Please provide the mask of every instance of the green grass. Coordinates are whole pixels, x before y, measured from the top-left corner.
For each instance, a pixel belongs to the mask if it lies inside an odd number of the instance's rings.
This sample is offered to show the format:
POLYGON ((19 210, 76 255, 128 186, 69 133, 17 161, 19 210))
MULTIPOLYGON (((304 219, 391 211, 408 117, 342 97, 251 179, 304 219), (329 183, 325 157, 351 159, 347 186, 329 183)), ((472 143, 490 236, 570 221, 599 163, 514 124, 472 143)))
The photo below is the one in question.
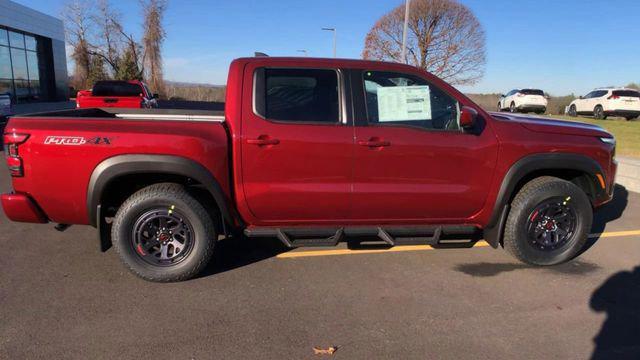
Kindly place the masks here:
POLYGON ((616 152, 618 155, 640 157, 640 119, 629 121, 627 121, 623 118, 609 118, 606 120, 598 120, 593 118, 583 117, 571 117, 563 115, 547 115, 547 117, 551 118, 581 122, 598 125, 611 133, 616 137, 617 143, 617 148, 616 152))

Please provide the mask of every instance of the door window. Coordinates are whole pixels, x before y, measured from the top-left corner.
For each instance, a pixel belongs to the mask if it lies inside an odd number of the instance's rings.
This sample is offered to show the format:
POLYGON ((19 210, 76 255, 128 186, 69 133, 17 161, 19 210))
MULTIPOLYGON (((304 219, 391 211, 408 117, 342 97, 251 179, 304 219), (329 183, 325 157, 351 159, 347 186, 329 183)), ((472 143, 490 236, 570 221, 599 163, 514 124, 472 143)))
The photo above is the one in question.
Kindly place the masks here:
POLYGON ((285 69, 265 68, 256 70, 256 88, 254 96, 255 113, 269 120, 288 122, 303 122, 336 123, 340 120, 338 78, 338 74, 335 70, 325 69, 285 69))
POLYGON ((412 75, 388 72, 366 71, 363 73, 368 123, 374 125, 400 125, 416 127, 429 130, 459 130, 458 118, 459 112, 459 103, 452 97, 423 79, 412 75))

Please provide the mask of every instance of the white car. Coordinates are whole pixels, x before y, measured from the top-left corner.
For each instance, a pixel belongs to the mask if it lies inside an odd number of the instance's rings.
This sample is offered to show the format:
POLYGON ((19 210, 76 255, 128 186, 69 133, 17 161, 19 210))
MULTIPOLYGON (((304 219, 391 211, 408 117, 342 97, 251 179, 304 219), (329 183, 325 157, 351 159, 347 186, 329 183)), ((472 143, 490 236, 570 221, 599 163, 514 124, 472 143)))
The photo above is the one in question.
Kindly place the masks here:
POLYGON ((609 116, 619 116, 624 117, 628 120, 632 120, 640 116, 640 92, 636 90, 627 88, 599 88, 577 99, 570 103, 567 114, 571 116, 584 115, 592 115, 597 119, 605 119, 609 116))
POLYGON ((515 89, 501 96, 497 107, 499 111, 508 110, 511 112, 533 112, 540 114, 546 112, 547 104, 547 98, 542 90, 536 89, 515 89))

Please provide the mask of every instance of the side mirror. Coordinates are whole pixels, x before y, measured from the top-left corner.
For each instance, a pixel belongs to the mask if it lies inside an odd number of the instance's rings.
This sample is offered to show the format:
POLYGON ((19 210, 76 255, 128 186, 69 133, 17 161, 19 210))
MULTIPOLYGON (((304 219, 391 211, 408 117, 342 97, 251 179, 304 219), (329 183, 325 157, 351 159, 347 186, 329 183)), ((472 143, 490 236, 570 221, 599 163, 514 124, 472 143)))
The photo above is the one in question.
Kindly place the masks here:
POLYGON ((579 99, 584 99, 584 97, 583 96, 579 96, 579 99))
POLYGON ((504 94, 500 94, 500 98, 504 98, 506 96, 504 94))
POLYGON ((470 107, 466 106, 461 107, 460 120, 460 127, 464 129, 468 129, 473 127, 475 124, 478 116, 478 112, 474 109, 470 107))

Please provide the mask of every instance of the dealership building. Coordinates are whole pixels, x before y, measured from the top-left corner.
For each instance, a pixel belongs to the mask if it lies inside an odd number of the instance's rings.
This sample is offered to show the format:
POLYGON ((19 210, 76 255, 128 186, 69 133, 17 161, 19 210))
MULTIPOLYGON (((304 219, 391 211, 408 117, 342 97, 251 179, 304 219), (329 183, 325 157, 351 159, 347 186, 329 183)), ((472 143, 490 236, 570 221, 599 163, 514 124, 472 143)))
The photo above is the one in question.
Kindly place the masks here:
POLYGON ((68 100, 69 94, 69 88, 65 47, 65 36, 63 22, 59 19, 42 13, 8 0, 0 0, 0 94, 9 93, 14 103, 20 103, 44 101, 57 101, 68 100))

